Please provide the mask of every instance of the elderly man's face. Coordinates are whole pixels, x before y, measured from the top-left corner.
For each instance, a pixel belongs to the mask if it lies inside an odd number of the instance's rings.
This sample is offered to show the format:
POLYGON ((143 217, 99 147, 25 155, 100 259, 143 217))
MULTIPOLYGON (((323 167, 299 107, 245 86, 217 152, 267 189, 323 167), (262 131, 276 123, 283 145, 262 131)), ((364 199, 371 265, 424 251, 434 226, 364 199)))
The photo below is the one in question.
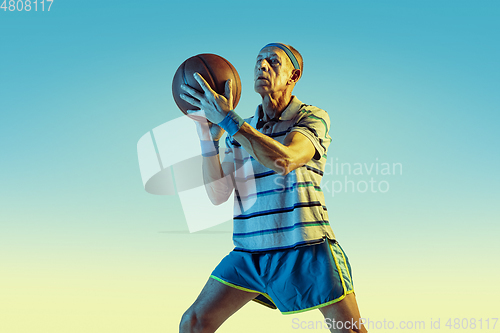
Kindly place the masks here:
POLYGON ((276 47, 270 46, 261 50, 257 58, 254 74, 254 88, 256 92, 262 95, 286 90, 288 81, 292 74, 293 66, 290 60, 284 51, 276 47))

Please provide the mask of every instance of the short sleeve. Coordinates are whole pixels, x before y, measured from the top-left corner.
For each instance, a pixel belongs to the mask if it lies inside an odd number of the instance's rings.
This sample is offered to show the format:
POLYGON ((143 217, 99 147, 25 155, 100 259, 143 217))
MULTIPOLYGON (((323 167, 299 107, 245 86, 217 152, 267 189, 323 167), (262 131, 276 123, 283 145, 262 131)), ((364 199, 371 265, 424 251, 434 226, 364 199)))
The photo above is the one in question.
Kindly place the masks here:
POLYGON ((330 120, 328 113, 321 109, 311 106, 307 106, 299 111, 299 118, 289 132, 296 131, 301 133, 307 137, 311 141, 315 148, 317 153, 315 154, 314 159, 318 160, 322 157, 326 157, 327 151, 332 138, 329 136, 330 120))

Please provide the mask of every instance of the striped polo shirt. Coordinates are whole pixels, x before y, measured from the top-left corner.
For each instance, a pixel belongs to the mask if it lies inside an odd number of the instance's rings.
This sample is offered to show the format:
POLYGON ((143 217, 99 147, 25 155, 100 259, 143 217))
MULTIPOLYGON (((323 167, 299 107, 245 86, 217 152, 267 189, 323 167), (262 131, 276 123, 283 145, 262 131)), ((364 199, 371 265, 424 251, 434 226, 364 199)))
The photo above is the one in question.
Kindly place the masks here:
POLYGON ((233 238, 235 250, 252 251, 263 251, 290 248, 297 246, 319 243, 325 238, 334 239, 334 234, 329 224, 324 195, 320 186, 327 157, 327 150, 331 141, 329 134, 330 121, 327 112, 316 107, 304 104, 294 96, 278 120, 264 123, 262 106, 258 105, 255 115, 244 120, 260 132, 283 144, 286 135, 292 131, 300 132, 312 142, 316 150, 315 156, 303 166, 296 169, 284 176, 262 165, 248 153, 234 138, 227 136, 225 154, 223 162, 235 163, 235 185, 233 226, 233 238))

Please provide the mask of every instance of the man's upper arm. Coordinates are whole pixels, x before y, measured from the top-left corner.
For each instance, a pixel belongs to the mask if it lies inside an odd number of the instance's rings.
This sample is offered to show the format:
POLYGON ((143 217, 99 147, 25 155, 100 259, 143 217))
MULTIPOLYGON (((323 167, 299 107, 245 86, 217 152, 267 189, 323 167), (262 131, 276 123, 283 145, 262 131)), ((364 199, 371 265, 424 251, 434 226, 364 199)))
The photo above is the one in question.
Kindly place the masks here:
POLYGON ((234 174, 234 163, 226 162, 222 162, 221 165, 224 175, 225 176, 231 175, 234 174))
POLYGON ((289 171, 291 171, 305 164, 311 160, 315 155, 316 149, 310 139, 300 132, 296 131, 288 133, 284 140, 284 145, 290 149, 291 160, 292 166, 289 171))
POLYGON ((223 155, 224 153, 223 159, 221 163, 221 167, 223 172, 223 176, 225 177, 227 176, 231 176, 231 180, 229 185, 227 185, 232 187, 230 188, 234 188, 234 184, 232 180, 233 179, 232 174, 233 176, 235 171, 234 160, 234 153, 229 137, 226 137, 226 148, 220 150, 223 155))
POLYGON ((330 119, 328 113, 324 110, 314 107, 309 106, 306 110, 303 111, 302 116, 291 129, 289 134, 298 132, 304 135, 311 142, 315 149, 314 159, 319 160, 323 157, 325 157, 331 140, 329 133, 330 123, 330 119))

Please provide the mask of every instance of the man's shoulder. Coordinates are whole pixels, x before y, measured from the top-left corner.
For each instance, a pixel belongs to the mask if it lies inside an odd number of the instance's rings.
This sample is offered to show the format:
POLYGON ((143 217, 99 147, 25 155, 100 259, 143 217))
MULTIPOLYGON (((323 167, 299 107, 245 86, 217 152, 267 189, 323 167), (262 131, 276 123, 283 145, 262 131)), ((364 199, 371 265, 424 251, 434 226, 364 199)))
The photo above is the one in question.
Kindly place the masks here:
POLYGON ((302 103, 297 114, 298 120, 305 118, 310 118, 320 120, 322 120, 328 123, 330 122, 330 117, 327 111, 321 108, 317 107, 313 105, 302 103))

